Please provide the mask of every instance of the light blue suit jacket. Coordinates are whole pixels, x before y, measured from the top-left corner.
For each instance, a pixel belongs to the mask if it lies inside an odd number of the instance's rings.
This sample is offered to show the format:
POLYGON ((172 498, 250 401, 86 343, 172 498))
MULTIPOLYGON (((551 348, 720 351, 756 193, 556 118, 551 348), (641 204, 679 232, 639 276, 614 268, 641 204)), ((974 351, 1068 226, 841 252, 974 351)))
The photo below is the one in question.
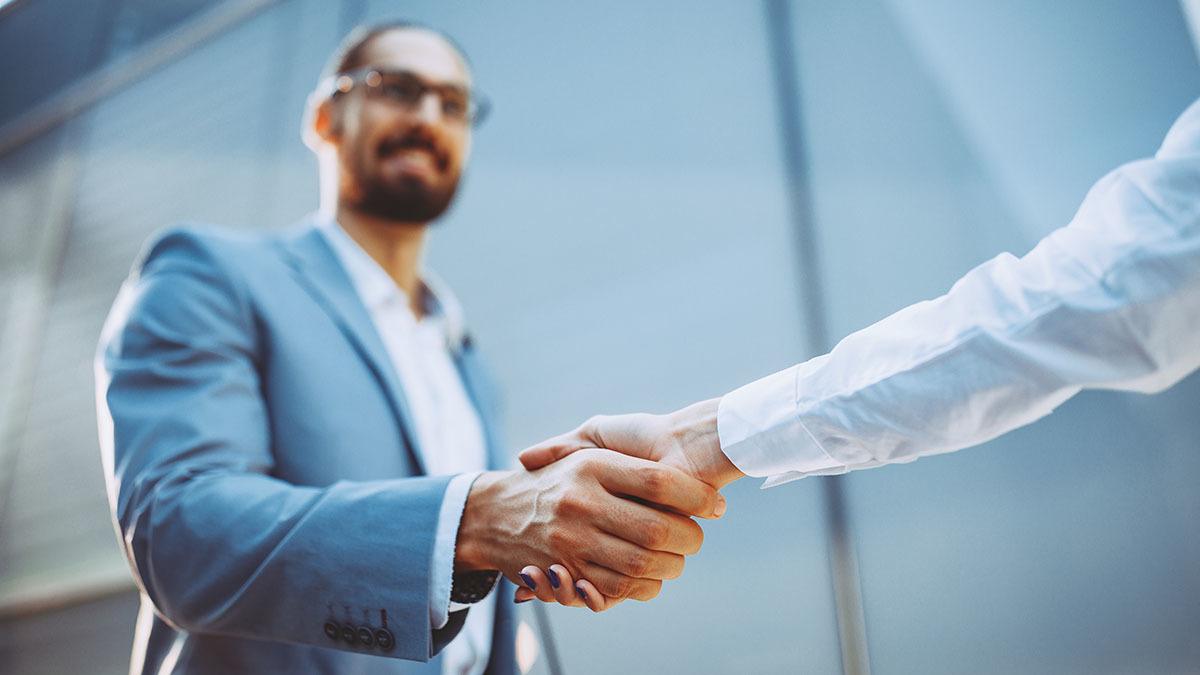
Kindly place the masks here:
MULTIPOLYGON (((134 651, 134 672, 213 673, 438 673, 438 651, 460 631, 466 612, 454 613, 445 629, 431 630, 429 611, 431 564, 438 514, 449 477, 425 477, 403 390, 367 311, 322 235, 307 221, 281 233, 236 233, 209 228, 175 228, 153 239, 118 298, 102 336, 97 365, 99 418, 106 476, 118 534, 143 595, 143 612, 134 651)), ((484 422, 492 467, 502 466, 493 397, 469 337, 454 347, 455 362, 484 422)), ((490 674, 515 670, 510 602, 498 602, 490 674)))

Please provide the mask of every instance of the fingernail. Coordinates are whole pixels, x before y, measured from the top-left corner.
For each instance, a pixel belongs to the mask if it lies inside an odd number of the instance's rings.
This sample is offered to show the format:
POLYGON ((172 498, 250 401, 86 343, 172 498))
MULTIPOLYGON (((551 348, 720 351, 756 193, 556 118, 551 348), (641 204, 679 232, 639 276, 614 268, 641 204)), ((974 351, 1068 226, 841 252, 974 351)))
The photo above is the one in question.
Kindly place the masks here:
POLYGON ((551 567, 546 570, 548 578, 551 584, 552 588, 557 589, 560 587, 560 579, 557 573, 551 567))
POLYGON ((719 518, 725 513, 727 505, 725 499, 722 495, 718 495, 717 503, 714 509, 714 515, 719 518))
POLYGON ((586 602, 587 598, 586 592, 584 590, 581 586, 577 585, 575 587, 578 597, 586 602))
POLYGON ((530 598, 518 599, 514 598, 514 604, 521 604, 527 602, 528 602, 534 598, 530 598))
POLYGON ((520 577, 529 589, 533 590, 537 590, 537 585, 535 581, 528 575, 524 573, 519 573, 520 577))

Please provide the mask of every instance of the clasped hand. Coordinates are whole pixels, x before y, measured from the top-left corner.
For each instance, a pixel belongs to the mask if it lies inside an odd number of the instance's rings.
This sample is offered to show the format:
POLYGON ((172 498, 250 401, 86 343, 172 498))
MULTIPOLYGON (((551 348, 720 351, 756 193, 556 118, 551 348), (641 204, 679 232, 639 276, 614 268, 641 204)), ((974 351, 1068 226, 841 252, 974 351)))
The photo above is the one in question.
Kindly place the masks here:
POLYGON ((523 566, 538 568, 544 591, 565 590, 572 594, 568 604, 581 604, 572 579, 588 579, 587 591, 600 597, 650 599, 658 595, 663 580, 676 577, 683 571, 684 557, 699 550, 704 535, 690 516, 713 518, 723 510, 723 498, 709 485, 671 466, 599 449, 577 447, 557 461, 531 471, 483 473, 472 485, 459 527, 455 558, 456 571, 499 570, 512 582, 532 588, 538 584, 534 577, 521 578, 523 566), (556 590, 553 581, 540 573, 554 564, 570 578, 556 590))
MULTIPOLYGON (((710 400, 667 415, 638 414, 594 417, 570 433, 550 439, 523 451, 519 458, 526 469, 535 473, 582 455, 595 463, 629 467, 637 475, 627 476, 623 494, 655 504, 659 513, 673 517, 671 522, 682 529, 684 520, 694 526, 691 550, 673 549, 670 564, 661 568, 670 574, 622 586, 614 583, 612 570, 597 560, 579 561, 578 555, 556 558, 548 565, 539 562, 539 556, 527 558, 518 575, 520 581, 515 600, 521 602, 536 599, 572 606, 585 606, 599 613, 627 598, 647 600, 657 596, 663 579, 678 577, 683 569, 683 556, 698 552, 703 533, 695 522, 668 511, 701 517, 720 517, 725 511, 725 499, 718 494, 711 512, 696 512, 662 499, 673 491, 663 489, 664 477, 669 475, 672 488, 717 490, 743 475, 720 450, 716 427, 717 400, 710 400), (638 459, 640 464, 627 464, 629 459, 638 459), (691 484, 681 477, 693 479, 691 484)), ((651 549, 665 538, 660 531, 636 533, 642 524, 625 520, 623 531, 651 549)))

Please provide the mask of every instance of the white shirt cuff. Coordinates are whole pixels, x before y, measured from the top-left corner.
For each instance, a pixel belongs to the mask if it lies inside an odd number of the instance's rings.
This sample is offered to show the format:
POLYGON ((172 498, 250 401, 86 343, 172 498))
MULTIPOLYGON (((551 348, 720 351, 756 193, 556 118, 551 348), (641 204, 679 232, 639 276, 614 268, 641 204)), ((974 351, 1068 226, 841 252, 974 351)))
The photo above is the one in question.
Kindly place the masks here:
POLYGON ((797 384, 802 364, 773 374, 744 386, 724 396, 718 404, 718 434, 722 451, 738 469, 748 476, 768 477, 763 487, 771 487, 809 475, 833 475, 847 472, 847 467, 828 454, 801 421, 797 408, 797 384))
POLYGON ((469 606, 450 602, 457 535, 466 500, 473 482, 482 472, 458 474, 448 484, 439 513, 430 578, 430 620, 433 630, 441 629, 447 624, 450 612, 464 609, 469 606))

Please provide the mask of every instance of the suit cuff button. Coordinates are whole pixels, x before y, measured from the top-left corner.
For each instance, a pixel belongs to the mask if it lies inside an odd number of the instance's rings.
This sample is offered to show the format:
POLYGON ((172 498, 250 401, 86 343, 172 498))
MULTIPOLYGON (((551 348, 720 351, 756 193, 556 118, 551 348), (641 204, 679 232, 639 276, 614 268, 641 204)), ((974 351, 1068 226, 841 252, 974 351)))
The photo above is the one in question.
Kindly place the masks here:
POLYGON ((387 628, 380 628, 374 632, 375 643, 381 650, 386 651, 391 650, 395 643, 395 639, 392 633, 387 628))
POLYGON ((327 621, 324 625, 324 634, 331 640, 338 641, 341 631, 340 625, 333 621, 327 621))

